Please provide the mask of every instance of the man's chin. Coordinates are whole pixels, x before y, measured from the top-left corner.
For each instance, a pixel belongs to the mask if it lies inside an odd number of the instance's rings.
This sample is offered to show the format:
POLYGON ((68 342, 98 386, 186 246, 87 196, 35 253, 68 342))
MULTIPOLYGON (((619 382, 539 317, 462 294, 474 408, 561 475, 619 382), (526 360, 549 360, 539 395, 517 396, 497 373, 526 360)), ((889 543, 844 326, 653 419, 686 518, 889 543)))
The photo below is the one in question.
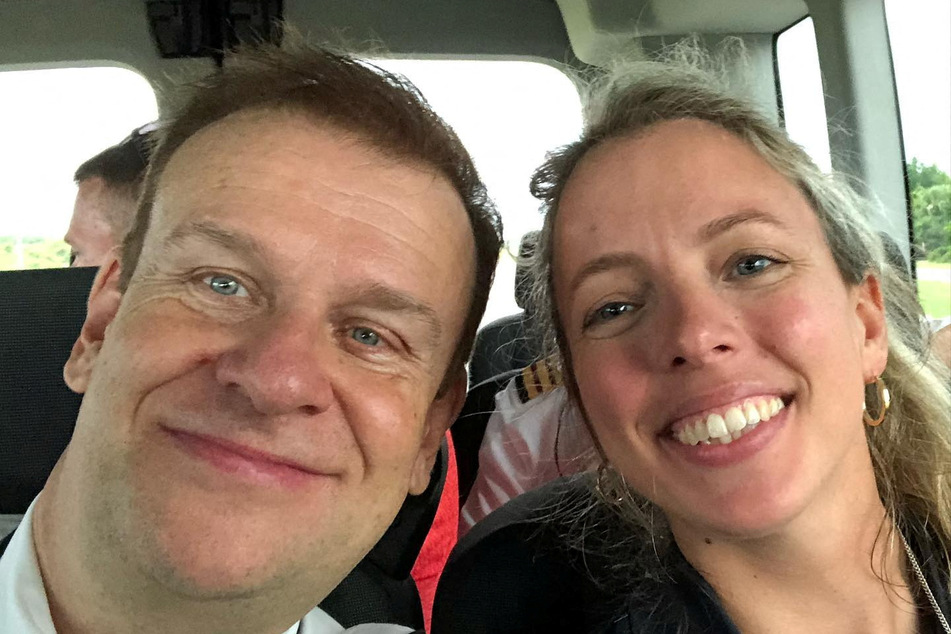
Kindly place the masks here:
POLYGON ((224 533, 198 535, 181 533, 176 531, 165 531, 161 536, 155 535, 151 546, 152 556, 147 558, 150 569, 147 573, 172 593, 198 601, 233 600, 265 595, 284 586, 291 570, 297 565, 284 560, 284 553, 274 549, 273 545, 234 542, 224 533))

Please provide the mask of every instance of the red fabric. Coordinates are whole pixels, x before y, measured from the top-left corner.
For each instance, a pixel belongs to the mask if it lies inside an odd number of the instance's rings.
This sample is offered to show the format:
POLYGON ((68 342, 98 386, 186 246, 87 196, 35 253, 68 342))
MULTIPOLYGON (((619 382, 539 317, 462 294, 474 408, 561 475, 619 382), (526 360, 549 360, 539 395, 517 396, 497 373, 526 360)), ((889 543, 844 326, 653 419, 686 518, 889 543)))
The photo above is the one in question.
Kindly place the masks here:
POLYGON ((458 475, 455 454, 450 433, 446 433, 449 455, 447 475, 437 511, 431 528, 425 540, 411 573, 419 591, 425 622, 426 631, 429 632, 432 614, 432 609, 437 583, 451 551, 457 542, 459 521, 458 488, 458 475))

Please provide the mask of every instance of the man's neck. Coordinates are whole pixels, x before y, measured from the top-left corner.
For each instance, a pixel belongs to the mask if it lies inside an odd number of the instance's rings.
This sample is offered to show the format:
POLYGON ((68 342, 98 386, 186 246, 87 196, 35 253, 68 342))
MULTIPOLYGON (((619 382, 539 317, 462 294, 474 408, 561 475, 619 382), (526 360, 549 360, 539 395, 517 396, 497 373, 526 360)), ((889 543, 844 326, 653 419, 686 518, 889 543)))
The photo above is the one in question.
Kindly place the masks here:
POLYGON ((282 634, 309 608, 303 607, 298 611, 293 608, 293 598, 284 595, 221 600, 199 600, 176 593, 150 577, 123 553, 89 531, 82 518, 81 496, 63 486, 66 479, 59 475, 60 463, 55 470, 34 509, 32 537, 53 621, 58 634, 85 634, 126 631, 147 634, 154 632, 185 631, 262 634, 282 634))
POLYGON ((744 632, 783 632, 786 626, 792 631, 837 632, 914 632, 916 620, 911 593, 904 573, 905 557, 899 536, 879 499, 873 476, 869 469, 869 478, 858 487, 832 487, 832 494, 818 500, 780 531, 754 539, 712 538, 671 518, 676 542, 687 559, 716 590, 730 616, 744 632))

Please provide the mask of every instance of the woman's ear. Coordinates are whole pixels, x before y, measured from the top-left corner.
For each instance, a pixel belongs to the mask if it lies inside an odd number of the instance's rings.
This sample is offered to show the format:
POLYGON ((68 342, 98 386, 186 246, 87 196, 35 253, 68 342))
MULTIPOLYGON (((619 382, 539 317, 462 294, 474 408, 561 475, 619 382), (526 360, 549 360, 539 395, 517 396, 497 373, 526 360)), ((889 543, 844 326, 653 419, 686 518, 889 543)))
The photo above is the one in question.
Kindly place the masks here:
POLYGON ((64 367, 64 379, 68 387, 76 393, 83 394, 87 389, 91 373, 99 354, 107 327, 114 319, 118 310, 121 298, 119 286, 120 265, 117 254, 113 252, 110 257, 99 269, 91 289, 87 305, 87 315, 79 336, 64 367))
POLYGON ((868 274, 857 288, 857 297, 856 312, 864 334, 862 342, 863 358, 863 375, 866 383, 871 383, 884 372, 888 356, 888 340, 884 300, 878 277, 872 274, 868 274))

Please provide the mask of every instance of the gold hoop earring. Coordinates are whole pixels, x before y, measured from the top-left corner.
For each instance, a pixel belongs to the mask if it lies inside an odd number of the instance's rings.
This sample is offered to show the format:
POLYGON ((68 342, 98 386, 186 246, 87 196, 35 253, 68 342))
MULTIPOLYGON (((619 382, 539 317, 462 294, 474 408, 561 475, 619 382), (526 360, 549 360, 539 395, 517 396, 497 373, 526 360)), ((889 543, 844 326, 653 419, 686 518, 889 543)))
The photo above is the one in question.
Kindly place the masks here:
POLYGON ((884 420, 887 412, 890 406, 890 393, 881 377, 876 377, 874 382, 877 392, 877 397, 880 409, 877 416, 873 418, 869 413, 867 409, 867 405, 863 402, 863 422, 867 425, 873 427, 879 426, 884 420))
POLYGON ((601 462, 597 470, 597 476, 595 486, 596 490, 599 495, 605 502, 614 506, 618 506, 623 503, 625 497, 623 492, 618 490, 615 482, 610 482, 618 477, 613 473, 609 473, 610 468, 605 462, 601 462))

